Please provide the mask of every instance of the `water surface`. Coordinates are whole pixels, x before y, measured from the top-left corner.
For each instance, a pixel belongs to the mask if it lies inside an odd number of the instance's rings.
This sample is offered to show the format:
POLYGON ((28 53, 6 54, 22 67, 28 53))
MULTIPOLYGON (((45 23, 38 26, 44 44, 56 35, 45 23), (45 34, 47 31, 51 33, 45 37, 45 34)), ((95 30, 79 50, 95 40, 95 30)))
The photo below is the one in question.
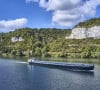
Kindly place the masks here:
POLYGON ((50 68, 46 67, 34 66, 28 65, 28 64, 24 62, 18 61, 7 59, 1 58, 0 61, 0 90, 100 90, 100 65, 95 64, 95 68, 94 72, 91 71, 87 72, 71 71, 59 69, 50 68))

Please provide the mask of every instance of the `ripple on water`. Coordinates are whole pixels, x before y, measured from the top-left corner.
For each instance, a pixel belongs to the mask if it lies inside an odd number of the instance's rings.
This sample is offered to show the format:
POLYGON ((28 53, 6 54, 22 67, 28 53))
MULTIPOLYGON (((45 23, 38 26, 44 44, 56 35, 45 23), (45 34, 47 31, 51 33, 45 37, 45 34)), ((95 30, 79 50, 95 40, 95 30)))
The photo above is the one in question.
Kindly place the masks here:
POLYGON ((95 65, 95 69, 93 73, 92 71, 87 72, 75 71, 71 71, 59 69, 47 68, 48 67, 33 66, 26 64, 28 62, 20 62, 12 61, 8 59, 9 60, 1 59, 0 60, 0 90, 76 90, 100 90, 100 67, 99 65, 95 65))

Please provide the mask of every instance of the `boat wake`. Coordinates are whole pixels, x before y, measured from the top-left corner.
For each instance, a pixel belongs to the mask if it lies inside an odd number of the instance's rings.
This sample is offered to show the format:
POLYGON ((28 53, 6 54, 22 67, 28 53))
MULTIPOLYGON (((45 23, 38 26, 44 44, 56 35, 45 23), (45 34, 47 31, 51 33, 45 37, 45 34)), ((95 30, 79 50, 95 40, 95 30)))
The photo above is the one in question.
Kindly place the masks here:
POLYGON ((15 63, 27 64, 27 62, 17 61, 15 63))

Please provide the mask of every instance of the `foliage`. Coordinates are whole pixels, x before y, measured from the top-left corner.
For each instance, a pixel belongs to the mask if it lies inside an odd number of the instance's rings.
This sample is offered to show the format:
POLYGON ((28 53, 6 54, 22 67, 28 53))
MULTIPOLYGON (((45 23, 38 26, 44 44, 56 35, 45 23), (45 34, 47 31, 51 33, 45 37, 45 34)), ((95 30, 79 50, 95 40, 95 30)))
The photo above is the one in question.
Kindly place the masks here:
POLYGON ((81 22, 77 25, 74 27, 83 27, 87 28, 95 26, 100 26, 100 18, 94 18, 92 19, 86 20, 85 22, 81 22))
POLYGON ((85 58, 100 58, 100 39, 91 39, 93 38, 84 39, 80 40, 82 39, 77 40, 75 39, 65 39, 65 37, 71 33, 71 30, 60 29, 52 28, 48 29, 50 28, 45 29, 45 28, 40 29, 22 28, 23 29, 18 29, 14 31, 7 33, 0 33, 0 54, 1 54, 5 53, 9 55, 9 54, 15 56, 26 56, 30 57, 30 56, 47 57, 55 57, 76 58, 80 58, 78 57, 85 58), (16 37, 14 36, 21 37, 25 40, 23 41, 12 42, 11 39, 12 37, 16 37))

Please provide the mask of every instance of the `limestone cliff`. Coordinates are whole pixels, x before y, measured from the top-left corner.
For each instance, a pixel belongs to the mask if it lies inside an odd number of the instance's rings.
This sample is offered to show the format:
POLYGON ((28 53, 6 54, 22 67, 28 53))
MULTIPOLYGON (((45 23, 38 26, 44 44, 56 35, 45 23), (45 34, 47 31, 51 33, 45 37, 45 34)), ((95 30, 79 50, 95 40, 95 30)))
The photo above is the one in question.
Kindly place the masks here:
POLYGON ((65 38, 68 39, 80 39, 89 38, 100 39, 100 26, 92 26, 94 27, 87 28, 81 27, 83 28, 77 27, 72 30, 72 31, 71 35, 68 37, 65 38))

